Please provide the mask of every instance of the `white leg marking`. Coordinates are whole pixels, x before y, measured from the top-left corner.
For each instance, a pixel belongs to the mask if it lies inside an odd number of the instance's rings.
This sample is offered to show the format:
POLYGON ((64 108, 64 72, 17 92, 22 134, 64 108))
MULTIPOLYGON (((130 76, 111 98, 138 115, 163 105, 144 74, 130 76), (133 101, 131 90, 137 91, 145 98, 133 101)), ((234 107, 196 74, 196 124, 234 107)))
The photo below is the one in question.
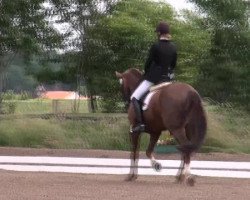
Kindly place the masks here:
POLYGON ((181 174, 186 175, 192 174, 191 173, 190 168, 190 164, 184 164, 184 169, 183 169, 181 174))
POLYGON ((152 167, 156 162, 155 158, 152 156, 151 156, 150 160, 151 162, 152 167))

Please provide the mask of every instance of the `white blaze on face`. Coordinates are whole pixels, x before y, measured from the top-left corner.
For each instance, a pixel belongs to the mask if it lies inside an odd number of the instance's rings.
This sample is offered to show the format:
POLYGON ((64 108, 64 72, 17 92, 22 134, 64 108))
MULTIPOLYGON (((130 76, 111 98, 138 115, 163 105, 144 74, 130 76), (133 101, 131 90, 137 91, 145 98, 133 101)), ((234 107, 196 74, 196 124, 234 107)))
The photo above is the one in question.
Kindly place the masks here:
POLYGON ((119 82, 122 86, 123 82, 123 79, 121 78, 120 77, 119 82))

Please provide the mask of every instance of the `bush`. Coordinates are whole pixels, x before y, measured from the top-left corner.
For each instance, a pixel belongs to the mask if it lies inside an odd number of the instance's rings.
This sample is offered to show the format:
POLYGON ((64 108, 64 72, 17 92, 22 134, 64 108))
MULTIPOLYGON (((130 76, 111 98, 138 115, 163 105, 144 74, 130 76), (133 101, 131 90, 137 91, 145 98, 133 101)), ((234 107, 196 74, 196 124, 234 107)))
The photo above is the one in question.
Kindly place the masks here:
POLYGON ((14 114, 16 111, 17 106, 17 102, 13 101, 8 101, 0 103, 0 114, 14 114))
POLYGON ((13 91, 12 90, 8 90, 7 92, 2 93, 2 99, 5 100, 14 100, 15 99, 15 95, 13 91))
POLYGON ((17 107, 17 103, 15 102, 7 102, 7 114, 14 114, 15 112, 17 107))
POLYGON ((101 111, 104 113, 119 113, 124 112, 124 106, 118 99, 114 98, 105 98, 101 99, 100 103, 101 111))
POLYGON ((32 96, 29 92, 25 91, 22 91, 22 92, 18 94, 11 90, 7 90, 9 91, 2 93, 2 100, 27 100, 32 98, 32 96))
POLYGON ((32 96, 29 92, 23 91, 25 92, 21 92, 20 97, 21 98, 17 100, 27 100, 32 98, 32 96))

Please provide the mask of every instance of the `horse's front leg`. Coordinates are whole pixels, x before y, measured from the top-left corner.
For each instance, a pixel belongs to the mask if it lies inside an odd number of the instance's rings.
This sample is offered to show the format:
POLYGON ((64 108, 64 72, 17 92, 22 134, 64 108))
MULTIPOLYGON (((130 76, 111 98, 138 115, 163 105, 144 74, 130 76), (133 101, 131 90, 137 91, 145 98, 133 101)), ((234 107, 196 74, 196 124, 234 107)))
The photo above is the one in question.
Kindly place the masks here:
POLYGON ((151 133, 150 136, 150 140, 146 153, 147 157, 150 159, 152 167, 157 171, 160 171, 162 168, 161 164, 157 162, 153 154, 154 149, 155 145, 158 140, 161 133, 151 133))
POLYGON ((137 179, 138 173, 138 167, 139 151, 139 146, 140 138, 140 134, 134 133, 130 131, 130 135, 131 147, 131 153, 130 158, 131 162, 130 167, 130 171, 128 177, 125 179, 128 181, 132 181, 137 179))

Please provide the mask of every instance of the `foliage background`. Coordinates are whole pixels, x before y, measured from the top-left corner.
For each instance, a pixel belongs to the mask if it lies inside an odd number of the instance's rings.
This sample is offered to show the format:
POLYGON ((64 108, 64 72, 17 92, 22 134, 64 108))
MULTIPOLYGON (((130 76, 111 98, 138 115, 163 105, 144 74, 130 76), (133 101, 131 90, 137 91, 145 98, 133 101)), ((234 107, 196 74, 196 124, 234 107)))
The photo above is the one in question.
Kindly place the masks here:
MULTIPOLYGON (((115 134, 120 131, 122 135, 127 128, 125 118, 119 119, 117 127, 112 125, 117 118, 98 121, 96 130, 91 127, 95 121, 88 121, 81 125, 76 119, 62 123, 59 118, 70 112, 74 115, 78 112, 124 112, 124 107, 121 99, 118 81, 115 76, 115 71, 124 71, 130 67, 144 68, 144 64, 151 44, 157 40, 154 30, 158 22, 164 20, 170 24, 172 37, 178 49, 178 62, 176 70, 176 77, 177 81, 187 82, 196 88, 208 104, 206 108, 208 112, 210 128, 207 144, 215 149, 229 149, 233 146, 238 152, 249 152, 249 145, 250 77, 250 67, 249 60, 250 56, 249 1, 243 0, 220 1, 214 0, 188 0, 196 5, 196 10, 178 12, 167 3, 144 0, 1 0, 0 4, 0 135, 0 145, 38 147, 41 143, 45 147, 59 148, 62 143, 68 147, 90 147, 84 142, 85 134, 91 134, 97 137, 101 134, 108 134, 106 129, 113 128, 106 143, 124 149, 129 146, 123 146, 127 139, 118 140, 115 134), (58 119, 43 120, 53 115, 52 102, 35 99, 36 89, 41 84, 47 87, 61 85, 61 89, 73 90, 90 97, 90 101, 74 101, 61 104, 63 108, 58 119), (39 115, 37 119, 26 118, 26 114, 39 115), (34 138, 31 134, 38 131, 39 132, 34 138), (60 31, 56 30, 55 25, 60 26, 60 31), (75 106, 80 104, 78 111, 75 106), (72 143, 67 143, 68 137, 72 143)), ((89 143, 99 149, 105 137, 101 137, 99 143, 95 145, 95 139, 89 143)))
MULTIPOLYGON (((197 9, 192 11, 183 11, 179 13, 166 3, 146 0, 110 0, 106 1, 98 0, 41 0, 31 1, 19 0, 9 1, 3 0, 0 5, 1 13, 0 27, 1 25, 0 38, 1 43, 0 54, 1 83, 0 91, 14 90, 15 92, 28 91, 33 92, 35 87, 40 83, 52 84, 60 82, 67 84, 69 89, 86 93, 91 97, 102 96, 104 100, 103 105, 105 111, 114 112, 118 107, 117 103, 120 98, 117 92, 119 89, 113 71, 124 71, 130 67, 143 68, 149 49, 152 43, 157 40, 154 30, 158 22, 164 20, 170 24, 173 40, 176 44, 178 49, 178 65, 176 70, 177 80, 189 83, 195 87, 203 96, 211 98, 221 103, 226 102, 232 103, 238 107, 243 107, 249 110, 249 76, 250 70, 249 65, 250 47, 249 18, 249 2, 243 0, 221 1, 188 0, 195 4, 197 9), (53 24, 61 25, 60 32, 54 28, 53 24)), ((92 101, 91 105, 92 111, 96 110, 92 101)))

